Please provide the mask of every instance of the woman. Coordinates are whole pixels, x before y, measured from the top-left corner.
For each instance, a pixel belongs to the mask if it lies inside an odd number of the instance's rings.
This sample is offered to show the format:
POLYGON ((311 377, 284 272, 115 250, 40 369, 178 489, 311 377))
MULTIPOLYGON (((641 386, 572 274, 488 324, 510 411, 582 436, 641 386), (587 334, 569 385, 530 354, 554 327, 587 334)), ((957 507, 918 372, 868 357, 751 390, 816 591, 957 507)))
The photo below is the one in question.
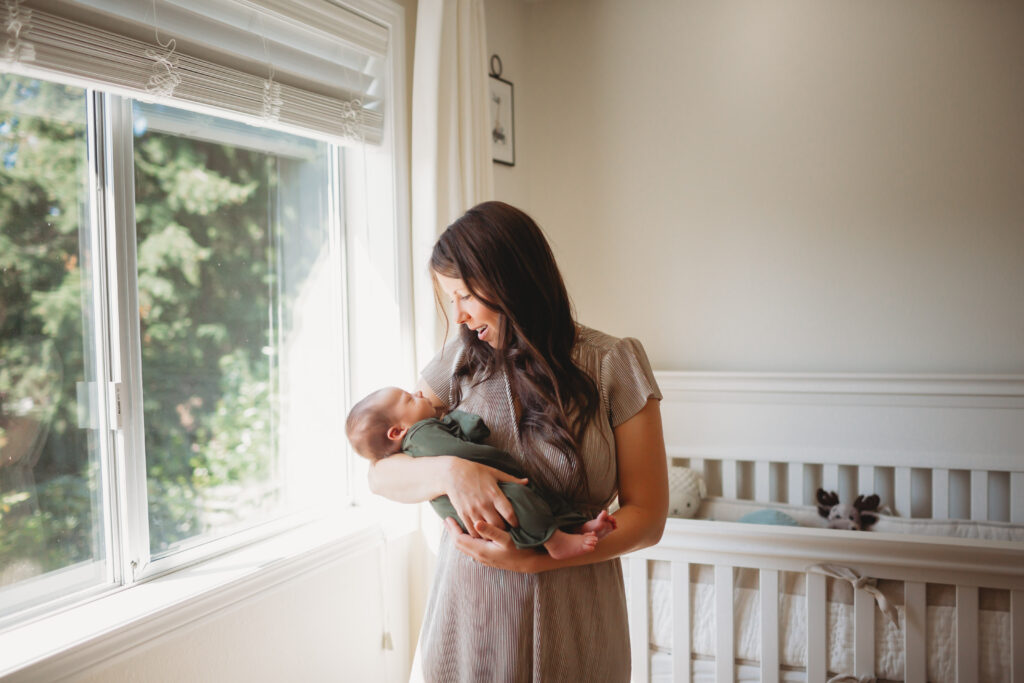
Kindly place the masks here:
POLYGON ((370 470, 370 489, 393 500, 418 503, 447 493, 469 533, 448 519, 420 641, 426 681, 628 681, 630 669, 627 616, 619 555, 658 542, 667 514, 667 471, 659 408, 660 394, 641 344, 634 339, 617 339, 575 323, 566 290, 549 246, 538 226, 525 213, 497 201, 475 206, 446 230, 435 245, 430 263, 437 290, 448 297, 460 333, 425 368, 418 388, 437 405, 480 414, 492 432, 488 443, 515 455, 532 480, 572 500, 577 506, 596 514, 619 494, 618 529, 601 540, 593 552, 568 560, 555 560, 545 554, 515 548, 505 528, 517 522, 497 483, 515 479, 499 471, 461 459, 395 456, 376 462, 370 470))

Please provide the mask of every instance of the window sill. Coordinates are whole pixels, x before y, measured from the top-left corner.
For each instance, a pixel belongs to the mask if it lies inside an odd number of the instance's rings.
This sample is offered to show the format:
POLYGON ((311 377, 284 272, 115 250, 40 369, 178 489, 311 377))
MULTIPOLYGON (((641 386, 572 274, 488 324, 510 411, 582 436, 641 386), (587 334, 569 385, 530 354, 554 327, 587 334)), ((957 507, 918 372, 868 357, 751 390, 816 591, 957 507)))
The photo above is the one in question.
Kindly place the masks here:
POLYGON ((407 523, 382 525, 371 509, 348 508, 334 518, 315 521, 235 551, 134 586, 116 589, 88 602, 20 625, 0 634, 0 678, 9 681, 58 680, 125 651, 333 561, 383 543, 386 537, 415 528, 407 523))

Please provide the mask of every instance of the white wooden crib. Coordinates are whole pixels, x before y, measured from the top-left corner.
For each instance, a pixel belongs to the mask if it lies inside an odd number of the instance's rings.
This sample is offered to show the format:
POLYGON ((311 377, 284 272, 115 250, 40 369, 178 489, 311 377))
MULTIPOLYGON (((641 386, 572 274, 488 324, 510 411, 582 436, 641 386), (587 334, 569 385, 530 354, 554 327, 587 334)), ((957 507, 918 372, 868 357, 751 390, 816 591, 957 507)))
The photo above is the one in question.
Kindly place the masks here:
POLYGON ((669 518, 661 543, 625 558, 634 681, 787 681, 872 680, 1024 683, 1024 377, 946 377, 737 375, 713 373, 658 373, 668 454, 672 465, 693 467, 704 474, 710 492, 701 513, 722 520, 721 510, 780 507, 814 517, 811 506, 818 486, 837 491, 844 502, 861 493, 878 493, 894 514, 866 532, 669 518), (875 600, 879 591, 894 605, 898 623, 889 623, 875 600), (828 573, 866 579, 855 586, 828 573))

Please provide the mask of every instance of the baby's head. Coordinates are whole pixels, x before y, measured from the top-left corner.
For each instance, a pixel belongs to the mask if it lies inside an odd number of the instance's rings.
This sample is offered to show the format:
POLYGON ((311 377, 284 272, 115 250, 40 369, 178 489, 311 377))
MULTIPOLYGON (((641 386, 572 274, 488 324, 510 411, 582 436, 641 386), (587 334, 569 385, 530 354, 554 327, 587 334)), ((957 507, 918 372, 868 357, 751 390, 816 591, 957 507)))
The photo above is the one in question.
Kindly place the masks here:
POLYGON ((402 441, 409 427, 421 420, 437 416, 437 412, 431 401, 419 392, 412 394, 395 387, 388 387, 372 393, 354 405, 346 419, 346 434, 356 453, 374 461, 400 452, 402 441))

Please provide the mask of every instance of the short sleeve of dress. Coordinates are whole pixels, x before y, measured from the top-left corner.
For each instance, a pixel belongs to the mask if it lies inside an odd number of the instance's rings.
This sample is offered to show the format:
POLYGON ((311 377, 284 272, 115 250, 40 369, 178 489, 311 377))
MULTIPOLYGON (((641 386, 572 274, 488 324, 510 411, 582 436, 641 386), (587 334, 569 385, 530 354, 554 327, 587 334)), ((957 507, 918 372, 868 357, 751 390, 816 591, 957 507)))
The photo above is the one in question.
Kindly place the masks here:
POLYGON ((435 394, 442 402, 446 411, 451 410, 454 402, 453 389, 453 378, 455 370, 462 361, 464 352, 464 347, 461 338, 457 337, 448 342, 421 371, 421 376, 435 394))
POLYGON ((637 414, 646 404, 649 399, 661 400, 662 396, 643 346, 639 341, 633 338, 622 338, 615 342, 602 359, 601 374, 602 391, 606 396, 611 424, 613 428, 618 426, 637 414))

